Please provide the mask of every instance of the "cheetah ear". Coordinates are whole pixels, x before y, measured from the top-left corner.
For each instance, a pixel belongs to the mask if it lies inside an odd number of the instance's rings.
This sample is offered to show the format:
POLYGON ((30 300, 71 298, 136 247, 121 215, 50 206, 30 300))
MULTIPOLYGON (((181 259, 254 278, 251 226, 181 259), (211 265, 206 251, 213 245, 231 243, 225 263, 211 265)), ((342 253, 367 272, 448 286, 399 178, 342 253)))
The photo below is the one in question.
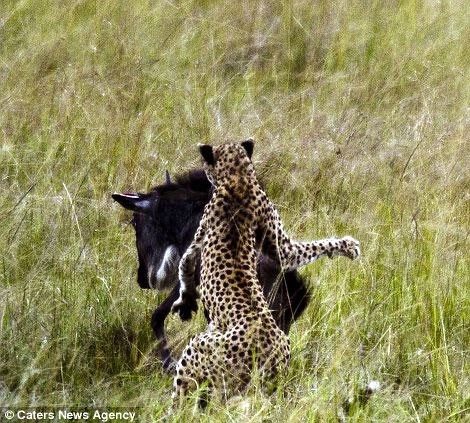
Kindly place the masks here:
POLYGON ((202 156, 205 161, 208 165, 213 165, 215 164, 215 160, 213 152, 213 148, 211 145, 203 144, 199 144, 199 149, 202 156))
POLYGON ((242 142, 241 145, 243 146, 246 151, 248 158, 250 158, 251 159, 254 147, 254 141, 252 138, 248 138, 248 139, 242 142))

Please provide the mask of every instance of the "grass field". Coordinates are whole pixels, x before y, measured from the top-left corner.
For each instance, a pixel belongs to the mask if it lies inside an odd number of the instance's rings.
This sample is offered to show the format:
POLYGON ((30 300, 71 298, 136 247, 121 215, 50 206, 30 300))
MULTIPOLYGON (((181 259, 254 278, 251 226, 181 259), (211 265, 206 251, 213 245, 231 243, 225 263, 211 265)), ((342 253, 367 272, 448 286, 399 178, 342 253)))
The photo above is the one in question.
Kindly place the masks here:
MULTIPOLYGON (((254 163, 293 238, 310 239, 349 234, 361 240, 363 257, 354 263, 344 259, 324 260, 302 269, 314 291, 313 302, 291 331, 292 363, 282 389, 269 396, 254 385, 245 397, 212 402, 205 413, 193 415, 193 400, 171 417, 175 421, 283 422, 336 421, 343 401, 373 379, 382 386, 365 407, 352 407, 348 421, 400 422, 470 421, 470 266, 469 243, 470 197, 470 53, 470 9, 466 0, 341 1, 252 2, 92 1, 4 0, 0 1, 0 406, 5 407, 135 407, 142 421, 163 419, 170 404, 171 381, 150 358, 154 343, 149 324, 151 313, 163 294, 139 290, 136 281, 137 258, 128 214, 109 198, 113 191, 145 189, 162 182, 165 168, 174 174, 200 165, 196 143, 255 137, 254 163)), ((194 322, 184 326, 174 315, 167 326, 176 351, 205 324, 200 314, 194 322)))

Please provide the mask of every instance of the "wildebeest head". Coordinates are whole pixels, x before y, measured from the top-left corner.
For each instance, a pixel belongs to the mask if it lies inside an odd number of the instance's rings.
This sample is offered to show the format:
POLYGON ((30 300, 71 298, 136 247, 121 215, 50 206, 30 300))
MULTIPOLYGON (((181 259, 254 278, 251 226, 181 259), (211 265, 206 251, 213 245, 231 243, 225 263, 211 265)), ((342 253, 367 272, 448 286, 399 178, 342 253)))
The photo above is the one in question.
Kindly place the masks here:
POLYGON ((204 172, 197 170, 181 176, 173 183, 167 174, 165 183, 157 186, 147 193, 116 193, 112 195, 113 199, 126 208, 134 212, 131 222, 136 232, 136 245, 139 259, 138 282, 141 288, 150 288, 161 289, 170 288, 178 283, 178 266, 180 258, 192 240, 204 210, 204 206, 209 200, 211 193, 211 186, 204 172))

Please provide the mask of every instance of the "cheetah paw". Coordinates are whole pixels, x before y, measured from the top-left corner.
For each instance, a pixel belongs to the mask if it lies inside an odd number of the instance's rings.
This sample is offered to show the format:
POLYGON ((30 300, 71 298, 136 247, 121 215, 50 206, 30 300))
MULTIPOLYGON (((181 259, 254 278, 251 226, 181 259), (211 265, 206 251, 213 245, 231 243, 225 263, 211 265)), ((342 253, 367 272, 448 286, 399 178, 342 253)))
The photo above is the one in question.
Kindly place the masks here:
POLYGON ((353 260, 359 257, 361 253, 360 250, 360 245, 359 241, 349 236, 348 236, 341 238, 341 247, 344 255, 352 260, 353 260))
POLYGON ((183 293, 173 304, 171 310, 174 313, 178 313, 180 317, 183 321, 191 319, 193 312, 197 312, 198 307, 197 303, 196 298, 185 293, 183 293))

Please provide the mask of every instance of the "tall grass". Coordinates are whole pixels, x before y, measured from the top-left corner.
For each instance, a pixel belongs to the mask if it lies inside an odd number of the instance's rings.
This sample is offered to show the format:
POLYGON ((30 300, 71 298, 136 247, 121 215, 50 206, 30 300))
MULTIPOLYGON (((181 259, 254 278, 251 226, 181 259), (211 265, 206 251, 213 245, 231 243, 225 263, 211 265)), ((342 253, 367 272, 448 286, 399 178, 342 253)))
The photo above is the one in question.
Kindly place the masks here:
MULTIPOLYGON (((291 235, 302 240, 349 233, 362 241, 363 259, 351 263, 341 259, 320 262, 302 269, 314 292, 312 304, 292 329, 293 359, 283 389, 269 396, 253 386, 247 396, 224 403, 212 401, 202 421, 334 421, 344 400, 371 380, 378 380, 382 387, 366 406, 350 409, 351 421, 453 421, 468 418, 470 406, 469 158, 469 8, 465 0, 378 2, 345 1, 247 2, 193 2, 5 0, 0 3, 0 221, 0 403, 4 406, 136 406, 147 419, 161 419, 170 405, 171 379, 152 364, 153 339, 148 320, 160 294, 140 291, 136 283, 136 256, 129 216, 109 200, 112 191, 147 188, 162 181, 165 168, 174 174, 199 165, 196 142, 216 142, 253 135, 257 141, 254 155, 257 168, 291 235)), ((177 349, 205 325, 201 316, 188 326, 170 318, 169 333, 177 349)), ((192 401, 174 419, 192 416, 192 401)))

